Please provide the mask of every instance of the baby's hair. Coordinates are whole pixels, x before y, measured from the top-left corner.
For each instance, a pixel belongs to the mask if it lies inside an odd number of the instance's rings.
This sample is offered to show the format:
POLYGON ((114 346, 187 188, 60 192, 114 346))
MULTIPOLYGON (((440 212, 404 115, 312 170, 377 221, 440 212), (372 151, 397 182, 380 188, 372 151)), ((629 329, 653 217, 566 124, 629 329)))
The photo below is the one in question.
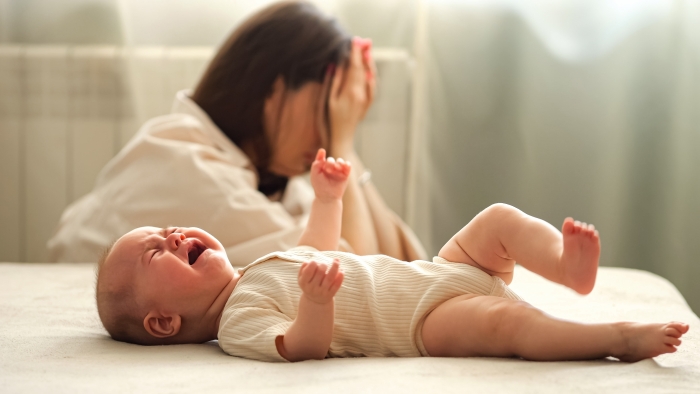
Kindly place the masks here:
POLYGON ((97 281, 99 277, 102 268, 111 252, 112 249, 116 241, 113 241, 110 245, 105 248, 100 252, 95 272, 95 280, 97 281))
POLYGON ((113 249, 115 241, 101 253, 96 269, 96 284, 95 291, 98 314, 103 325, 111 337, 118 341, 146 345, 162 344, 163 341, 148 334, 143 325, 143 317, 139 315, 139 306, 135 299, 134 289, 130 281, 123 281, 115 285, 107 286, 105 277, 110 275, 109 269, 105 273, 104 267, 113 249))

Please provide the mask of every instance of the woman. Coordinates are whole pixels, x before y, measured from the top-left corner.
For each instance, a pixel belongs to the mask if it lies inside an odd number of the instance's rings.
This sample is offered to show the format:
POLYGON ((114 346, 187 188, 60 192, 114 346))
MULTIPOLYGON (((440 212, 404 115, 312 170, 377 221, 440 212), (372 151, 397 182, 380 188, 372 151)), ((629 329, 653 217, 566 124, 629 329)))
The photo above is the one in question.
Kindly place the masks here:
POLYGON ((426 256, 413 234, 383 202, 353 149, 354 132, 374 98, 376 82, 370 41, 350 38, 334 20, 324 15, 311 4, 300 2, 285 2, 271 5, 251 17, 235 30, 212 61, 193 93, 185 91, 177 93, 172 114, 150 120, 102 171, 93 191, 66 209, 56 234, 48 243, 54 261, 94 261, 98 253, 123 233, 140 226, 190 226, 204 228, 222 241, 233 265, 244 265, 269 252, 286 249, 295 245, 304 228, 313 193, 307 182, 297 176, 308 171, 318 148, 325 147, 330 155, 350 160, 353 165, 352 178, 345 194, 341 248, 359 254, 385 254, 407 260, 426 256))

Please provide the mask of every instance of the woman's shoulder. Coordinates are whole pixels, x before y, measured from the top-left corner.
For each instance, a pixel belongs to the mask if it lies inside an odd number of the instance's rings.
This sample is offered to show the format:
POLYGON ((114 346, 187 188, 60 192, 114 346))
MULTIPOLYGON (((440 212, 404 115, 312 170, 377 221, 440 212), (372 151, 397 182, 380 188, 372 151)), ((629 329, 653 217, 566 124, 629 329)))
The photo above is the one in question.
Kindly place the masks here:
MULTIPOLYGON (((225 137, 217 135, 218 130, 211 130, 211 126, 197 117, 190 114, 180 113, 172 113, 147 120, 117 156, 141 156, 146 155, 151 156, 155 151, 159 152, 158 157, 165 156, 175 156, 181 159, 188 157, 209 158, 220 164, 224 163, 230 167, 237 168, 244 172, 250 172, 251 165, 247 156, 236 146, 225 137)), ((165 165, 170 166, 170 163, 161 161, 165 165)), ((198 158, 197 162, 202 162, 198 158)))
POLYGON ((153 118, 144 123, 135 137, 151 137, 186 142, 190 142, 208 145, 212 145, 213 141, 207 135, 204 124, 194 116, 187 114, 177 113, 173 113, 153 118))
POLYGON ((174 113, 153 118, 145 123, 137 133, 127 144, 103 169, 96 183, 96 189, 103 190, 127 187, 131 187, 136 183, 150 185, 149 190, 158 187, 162 188, 164 183, 183 186, 182 182, 175 182, 167 175, 177 168, 179 179, 187 179, 187 184, 194 187, 189 193, 199 192, 210 193, 215 189, 227 195, 244 190, 257 191, 256 175, 250 168, 248 159, 243 153, 233 149, 225 149, 207 132, 206 127, 195 117, 188 114, 174 113))

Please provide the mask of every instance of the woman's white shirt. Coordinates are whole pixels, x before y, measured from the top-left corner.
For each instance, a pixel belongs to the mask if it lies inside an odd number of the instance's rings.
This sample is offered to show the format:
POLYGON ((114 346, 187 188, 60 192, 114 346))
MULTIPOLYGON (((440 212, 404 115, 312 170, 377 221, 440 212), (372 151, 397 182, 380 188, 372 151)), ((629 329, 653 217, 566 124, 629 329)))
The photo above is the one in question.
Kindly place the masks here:
POLYGON ((313 197, 313 190, 305 179, 299 177, 291 178, 280 202, 272 201, 257 190, 257 176, 246 155, 221 132, 204 111, 188 97, 189 91, 181 91, 176 95, 172 114, 155 118, 145 123, 133 138, 100 172, 94 190, 71 205, 64 211, 56 233, 48 244, 52 261, 96 261, 101 251, 126 232, 141 226, 164 226, 199 227, 211 233, 226 247, 230 261, 235 266, 245 265, 268 253, 288 249, 296 245, 306 224, 313 197))

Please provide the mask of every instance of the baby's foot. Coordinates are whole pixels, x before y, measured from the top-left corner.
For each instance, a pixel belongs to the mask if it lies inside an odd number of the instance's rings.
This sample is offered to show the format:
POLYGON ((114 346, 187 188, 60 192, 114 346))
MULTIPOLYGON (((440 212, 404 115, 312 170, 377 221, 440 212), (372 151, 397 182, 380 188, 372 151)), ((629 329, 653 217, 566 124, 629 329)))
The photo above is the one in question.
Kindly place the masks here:
POLYGON ((575 221, 571 218, 566 218, 562 226, 563 242, 563 251, 560 260, 560 266, 562 270, 563 278, 563 284, 571 288, 581 294, 587 294, 591 292, 595 284, 600 254, 600 244, 598 232, 592 225, 575 221))
POLYGON ((686 323, 672 322, 665 324, 650 324, 628 323, 621 323, 620 326, 624 344, 621 352, 614 356, 625 362, 633 362, 667 353, 673 353, 681 343, 680 337, 688 331, 689 327, 686 323))

